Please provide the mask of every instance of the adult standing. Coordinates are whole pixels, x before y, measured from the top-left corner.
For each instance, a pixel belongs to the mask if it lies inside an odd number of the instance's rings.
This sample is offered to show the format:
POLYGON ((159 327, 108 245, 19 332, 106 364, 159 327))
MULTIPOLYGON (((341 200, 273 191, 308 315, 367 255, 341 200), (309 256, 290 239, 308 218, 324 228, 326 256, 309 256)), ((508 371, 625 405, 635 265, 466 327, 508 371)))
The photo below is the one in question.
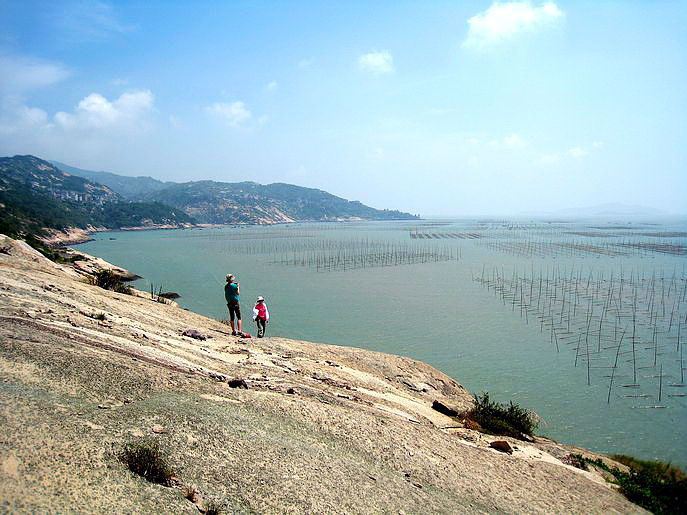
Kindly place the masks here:
POLYGON ((240 284, 236 282, 233 274, 229 274, 225 277, 227 283, 224 288, 227 305, 229 312, 230 324, 232 331, 232 335, 236 336, 238 329, 238 334, 242 334, 242 322, 240 308, 240 284))

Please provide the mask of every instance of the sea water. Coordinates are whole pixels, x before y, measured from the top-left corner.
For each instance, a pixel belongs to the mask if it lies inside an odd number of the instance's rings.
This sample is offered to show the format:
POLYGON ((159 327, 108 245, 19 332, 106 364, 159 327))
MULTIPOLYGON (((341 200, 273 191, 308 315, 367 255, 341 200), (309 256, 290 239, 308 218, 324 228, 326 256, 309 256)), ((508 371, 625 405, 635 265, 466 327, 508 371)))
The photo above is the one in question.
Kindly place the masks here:
MULTIPOLYGON (((144 276, 134 286, 145 291, 160 289, 180 293, 179 305, 217 319, 228 316, 223 291, 225 274, 234 273, 241 285, 241 306, 246 330, 254 331, 250 314, 257 295, 265 296, 271 315, 267 335, 364 348, 416 358, 434 366, 476 393, 487 391, 499 401, 512 400, 535 411, 542 418, 538 432, 564 442, 608 453, 623 453, 687 466, 687 401, 678 394, 687 388, 667 388, 680 382, 681 358, 673 335, 679 324, 687 341, 686 298, 683 303, 674 290, 685 286, 687 258, 684 253, 668 253, 643 250, 616 254, 608 251, 629 243, 645 242, 684 246, 687 242, 682 221, 667 224, 549 223, 529 224, 479 220, 296 224, 266 227, 237 227, 101 233, 78 248, 144 276), (645 334, 635 350, 639 355, 639 373, 645 397, 632 398, 622 384, 633 381, 619 375, 608 399, 610 369, 589 370, 578 346, 553 345, 550 332, 531 312, 526 320, 521 309, 482 284, 479 278, 520 274, 553 276, 554 272, 584 278, 615 275, 649 282, 649 277, 671 279, 678 319, 653 352, 645 334), (410 255, 411 264, 375 267, 375 245, 385 252, 410 255), (322 257, 325 253, 359 255, 358 267, 326 267, 322 257), (563 251, 560 242, 596 246, 596 251, 563 251), (663 388, 660 403, 656 389, 663 388), (422 260, 419 249, 429 254, 422 260)), ((621 359, 627 368, 626 346, 621 359)))

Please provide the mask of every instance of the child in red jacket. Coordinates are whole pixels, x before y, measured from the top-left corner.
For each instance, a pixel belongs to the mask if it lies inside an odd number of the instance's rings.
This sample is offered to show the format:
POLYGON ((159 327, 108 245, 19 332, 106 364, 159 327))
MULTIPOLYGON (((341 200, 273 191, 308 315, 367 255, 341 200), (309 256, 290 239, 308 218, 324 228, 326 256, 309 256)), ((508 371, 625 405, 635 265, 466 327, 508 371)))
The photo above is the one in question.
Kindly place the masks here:
POLYGON ((264 335, 266 330, 266 325, 269 321, 269 312, 262 296, 258 296, 257 301, 253 309, 253 318, 257 325, 257 337, 261 339, 264 335))

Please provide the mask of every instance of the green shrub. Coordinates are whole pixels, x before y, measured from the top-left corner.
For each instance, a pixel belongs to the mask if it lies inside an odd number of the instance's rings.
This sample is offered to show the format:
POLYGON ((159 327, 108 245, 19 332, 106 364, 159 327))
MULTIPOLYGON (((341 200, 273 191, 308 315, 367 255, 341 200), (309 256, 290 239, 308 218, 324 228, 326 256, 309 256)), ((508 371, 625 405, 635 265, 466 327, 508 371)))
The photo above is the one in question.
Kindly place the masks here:
POLYGON ((629 472, 620 471, 617 467, 609 467, 601 459, 593 460, 585 459, 586 462, 604 470, 611 474, 620 488, 621 493, 631 501, 656 514, 681 513, 687 513, 687 477, 683 471, 668 464, 657 461, 646 461, 623 455, 617 455, 612 457, 630 468, 629 472))
POLYGON ((111 270, 101 270, 95 274, 92 279, 92 284, 93 284, 104 289, 111 290, 120 293, 131 294, 131 288, 124 283, 121 276, 111 270))
POLYGON ((466 417, 476 422, 486 431, 493 434, 510 436, 520 438, 524 435, 532 435, 538 424, 536 416, 531 412, 510 401, 508 404, 499 403, 491 400, 488 393, 484 392, 481 396, 475 394, 475 405, 471 410, 467 412, 466 417))
POLYGON ((126 465, 130 471, 153 483, 164 485, 168 485, 173 475, 173 471, 169 463, 169 459, 160 447, 159 443, 154 440, 140 442, 127 444, 119 456, 120 461, 126 465))
POLYGON ((612 459, 629 467, 636 470, 643 470, 652 473, 658 477, 662 477, 671 481, 678 481, 687 479, 687 474, 679 468, 664 462, 659 461, 643 460, 626 455, 617 454, 611 456, 612 459))
POLYGON ((569 454, 561 459, 562 462, 580 469, 585 471, 589 470, 586 459, 580 454, 569 454))
POLYGON ((223 506, 219 503, 215 501, 211 500, 206 503, 205 508, 205 515, 221 515, 224 511, 223 506))

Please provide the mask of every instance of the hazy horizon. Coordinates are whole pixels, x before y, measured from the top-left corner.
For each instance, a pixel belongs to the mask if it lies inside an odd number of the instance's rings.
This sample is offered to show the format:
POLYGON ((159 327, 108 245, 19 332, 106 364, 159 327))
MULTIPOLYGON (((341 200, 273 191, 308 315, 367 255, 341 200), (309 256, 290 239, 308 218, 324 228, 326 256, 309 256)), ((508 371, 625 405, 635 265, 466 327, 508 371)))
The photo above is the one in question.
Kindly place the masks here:
POLYGON ((686 146, 687 5, 683 3, 508 2, 348 3, 343 4, 248 2, 210 4, 71 0, 57 3, 4 1, 0 13, 0 155, 29 154, 86 169, 181 182, 193 180, 284 182, 323 190, 379 208, 397 209, 427 216, 517 216, 612 204, 660 210, 661 215, 684 215, 687 195, 686 146))

